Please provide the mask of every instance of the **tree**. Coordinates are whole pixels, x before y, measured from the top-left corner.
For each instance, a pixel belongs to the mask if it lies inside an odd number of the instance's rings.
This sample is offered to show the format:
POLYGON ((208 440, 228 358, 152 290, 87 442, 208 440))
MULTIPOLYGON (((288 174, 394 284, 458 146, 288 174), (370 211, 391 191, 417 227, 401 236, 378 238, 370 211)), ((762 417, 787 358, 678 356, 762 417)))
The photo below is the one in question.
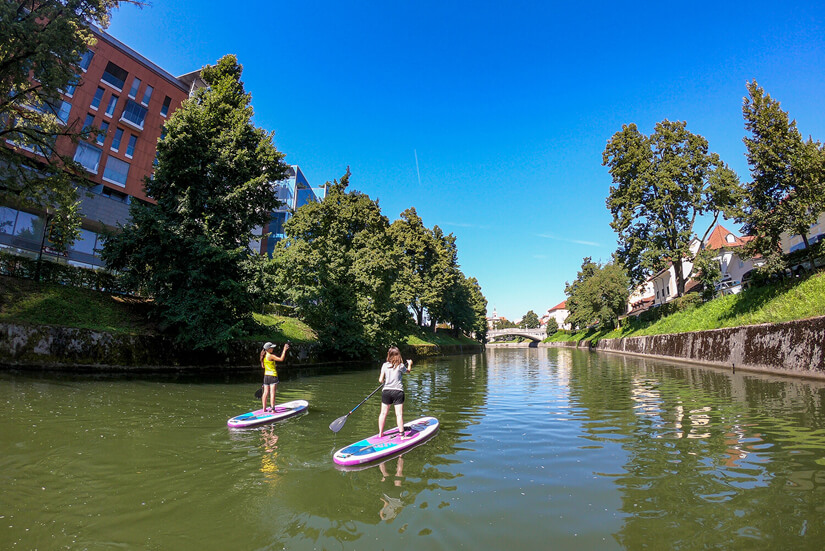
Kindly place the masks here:
POLYGON ((444 320, 452 325, 454 336, 464 333, 472 334, 478 341, 486 342, 487 323, 486 319, 487 309, 486 311, 487 301, 476 278, 467 278, 459 271, 457 277, 445 296, 444 320))
POLYGON ((248 249, 255 227, 265 224, 279 203, 272 192, 271 183, 286 178, 288 168, 272 142, 272 134, 252 125, 253 110, 241 79, 242 68, 233 55, 219 59, 217 65, 203 68, 201 75, 208 86, 199 90, 176 111, 165 125, 166 133, 157 146, 157 166, 153 178, 145 181, 147 194, 158 202, 156 206, 134 203, 131 209, 131 220, 120 232, 108 237, 102 256, 109 267, 122 273, 127 281, 152 297, 162 326, 175 334, 178 341, 195 348, 211 347, 220 348, 241 334, 252 313, 267 297, 268 289, 257 288, 265 260, 248 249))
POLYGON ((546 329, 546 335, 549 337, 555 334, 559 329, 558 323, 555 318, 551 318, 547 320, 546 329))
POLYGON ((575 282, 566 284, 565 291, 567 297, 566 306, 570 313, 566 320, 574 329, 579 329, 596 326, 600 328, 612 328, 617 326, 619 316, 625 313, 629 286, 629 279, 621 265, 615 260, 603 265, 592 262, 591 257, 585 257, 575 282))
POLYGON ((348 190, 350 174, 349 169, 341 179, 330 184, 324 201, 303 205, 284 226, 286 238, 277 244, 273 258, 280 287, 289 301, 295 305, 299 316, 313 328, 326 349, 339 355, 357 358, 369 357, 406 336, 410 327, 406 301, 394 295, 393 290, 399 271, 398 250, 390 236, 388 219, 382 215, 378 203, 365 194, 348 190))
POLYGON ((603 164, 608 167, 614 183, 606 203, 613 216, 611 226, 619 237, 618 259, 626 267, 632 283, 639 284, 671 261, 676 272, 677 294, 682 297, 689 274, 683 273, 682 259, 693 260, 689 248, 694 232, 694 224, 698 216, 709 213, 714 216, 702 239, 703 243, 721 214, 735 214, 741 194, 737 175, 722 162, 717 154, 709 153, 706 139, 687 131, 685 122, 671 122, 666 120, 656 124, 654 132, 649 138, 638 131, 635 124, 626 125, 610 139, 603 154, 603 164))
POLYGON ((77 83, 82 72, 78 63, 95 40, 89 24, 107 28, 111 11, 122 2, 115 0, 17 0, 0 3, 0 140, 11 142, 18 148, 0 147, 0 203, 47 211, 50 227, 62 240, 51 243, 57 250, 65 250, 78 235, 79 218, 76 214, 79 202, 76 186, 86 184, 85 171, 69 157, 58 153, 57 140, 87 138, 95 130, 81 127, 80 120, 68 121, 60 92, 77 83))
POLYGON ((746 186, 745 200, 740 219, 744 224, 744 230, 755 237, 747 249, 753 254, 761 254, 766 260, 766 266, 783 267, 783 263, 776 258, 781 254, 780 241, 782 232, 801 235, 813 266, 807 234, 811 226, 825 209, 825 152, 821 144, 810 139, 806 143, 797 129, 795 120, 791 120, 781 106, 754 81, 747 84, 748 94, 743 103, 744 126, 751 136, 744 138, 752 179, 746 186))
POLYGON ((436 289, 436 266, 439 260, 438 244, 432 232, 426 227, 414 208, 410 208, 401 213, 401 218, 393 222, 389 229, 390 236, 398 249, 399 271, 394 292, 415 314, 418 326, 424 326, 424 314, 428 306, 442 289, 436 289))
POLYGON ((709 249, 702 249, 696 256, 693 270, 697 273, 695 279, 702 284, 702 299, 709 300, 713 299, 716 293, 716 285, 720 282, 722 277, 720 264, 714 252, 709 249))
POLYGON ((528 329, 537 328, 540 326, 540 321, 537 315, 533 310, 529 310, 523 317, 519 325, 523 328, 530 328, 528 329))

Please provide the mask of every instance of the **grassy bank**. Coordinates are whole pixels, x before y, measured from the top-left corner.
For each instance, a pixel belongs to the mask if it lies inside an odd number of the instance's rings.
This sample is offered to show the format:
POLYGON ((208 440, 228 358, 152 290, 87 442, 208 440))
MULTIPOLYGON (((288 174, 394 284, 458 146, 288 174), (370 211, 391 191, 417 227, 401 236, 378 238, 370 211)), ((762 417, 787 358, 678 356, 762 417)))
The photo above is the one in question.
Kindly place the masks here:
POLYGON ((572 334, 559 332, 544 342, 578 341, 585 340, 596 341, 600 339, 689 332, 767 323, 778 323, 825 315, 825 273, 819 273, 800 281, 750 288, 738 294, 721 297, 687 310, 675 313, 650 323, 626 320, 620 329, 612 331, 583 331, 572 334))
MULTIPOLYGON (((96 291, 48 283, 38 283, 29 280, 0 276, 0 322, 40 325, 53 325, 109 332, 115 334, 156 334, 156 328, 147 320, 151 303, 145 300, 131 299, 96 291)), ((303 343, 312 343, 318 340, 312 328, 295 318, 270 314, 254 314, 255 325, 246 340, 303 343)), ((455 338, 444 332, 434 334, 427 331, 422 331, 408 337, 406 345, 465 345, 478 343, 466 337, 455 338)))

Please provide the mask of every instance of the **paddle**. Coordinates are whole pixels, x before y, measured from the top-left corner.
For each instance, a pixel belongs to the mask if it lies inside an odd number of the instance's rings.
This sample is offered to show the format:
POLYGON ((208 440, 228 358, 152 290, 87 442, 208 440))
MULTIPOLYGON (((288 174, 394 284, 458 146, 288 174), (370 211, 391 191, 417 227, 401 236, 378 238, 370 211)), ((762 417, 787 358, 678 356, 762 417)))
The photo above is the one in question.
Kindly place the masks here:
POLYGON ((379 390, 383 387, 383 383, 382 383, 363 400, 348 413, 344 416, 340 417, 332 422, 329 427, 332 431, 336 433, 341 430, 348 418, 358 407, 364 403, 373 395, 379 390))
POLYGON ((255 393, 255 397, 258 399, 261 399, 263 395, 263 386, 260 386, 255 393))

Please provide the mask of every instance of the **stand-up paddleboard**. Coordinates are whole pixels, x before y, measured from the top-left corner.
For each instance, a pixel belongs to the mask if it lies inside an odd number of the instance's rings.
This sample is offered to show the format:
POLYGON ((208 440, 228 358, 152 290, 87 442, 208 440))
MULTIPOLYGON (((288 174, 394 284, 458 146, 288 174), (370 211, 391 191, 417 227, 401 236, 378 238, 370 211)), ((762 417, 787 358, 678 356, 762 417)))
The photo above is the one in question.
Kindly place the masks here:
POLYGON ((267 411, 261 409, 243 414, 232 418, 227 421, 228 428, 243 428, 252 427, 285 419, 299 414, 307 410, 309 403, 305 400, 296 400, 276 405, 272 411, 267 411))
POLYGON ((423 417, 405 424, 403 438, 397 427, 384 432, 384 436, 380 438, 376 435, 357 442, 341 449, 334 453, 333 459, 336 464, 344 466, 353 466, 377 460, 415 446, 425 441, 435 434, 439 426, 438 420, 433 417, 423 417))

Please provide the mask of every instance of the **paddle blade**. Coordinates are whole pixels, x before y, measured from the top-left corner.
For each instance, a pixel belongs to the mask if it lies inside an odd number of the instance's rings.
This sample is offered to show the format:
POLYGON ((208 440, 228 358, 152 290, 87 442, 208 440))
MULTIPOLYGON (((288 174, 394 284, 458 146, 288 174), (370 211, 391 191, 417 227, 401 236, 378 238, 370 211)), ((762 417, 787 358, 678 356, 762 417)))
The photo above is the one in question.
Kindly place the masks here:
POLYGON ((259 399, 262 398, 263 392, 263 387, 259 387, 255 393, 255 397, 259 399))
POLYGON ((329 426, 330 430, 336 433, 343 427, 348 418, 349 414, 347 414, 333 421, 329 426))

